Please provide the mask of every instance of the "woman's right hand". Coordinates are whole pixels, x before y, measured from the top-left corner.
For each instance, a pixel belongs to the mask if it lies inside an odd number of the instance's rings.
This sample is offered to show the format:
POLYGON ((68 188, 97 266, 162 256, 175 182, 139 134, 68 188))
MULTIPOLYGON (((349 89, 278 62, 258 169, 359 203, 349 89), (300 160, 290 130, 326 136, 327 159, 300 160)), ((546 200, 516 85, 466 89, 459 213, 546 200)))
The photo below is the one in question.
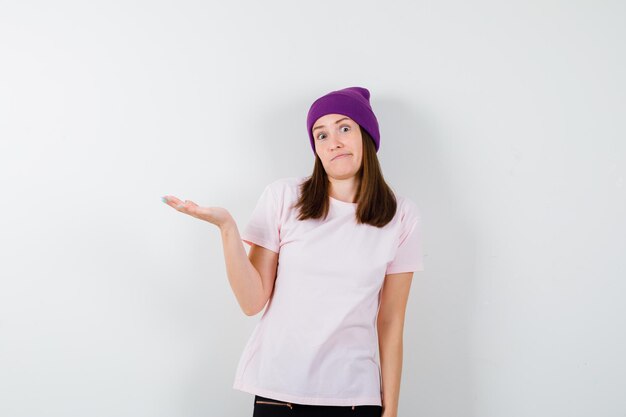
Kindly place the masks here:
POLYGON ((181 201, 181 200, 173 196, 163 196, 162 201, 178 211, 209 222, 221 228, 230 222, 234 220, 229 212, 225 208, 219 207, 202 207, 190 200, 181 201))

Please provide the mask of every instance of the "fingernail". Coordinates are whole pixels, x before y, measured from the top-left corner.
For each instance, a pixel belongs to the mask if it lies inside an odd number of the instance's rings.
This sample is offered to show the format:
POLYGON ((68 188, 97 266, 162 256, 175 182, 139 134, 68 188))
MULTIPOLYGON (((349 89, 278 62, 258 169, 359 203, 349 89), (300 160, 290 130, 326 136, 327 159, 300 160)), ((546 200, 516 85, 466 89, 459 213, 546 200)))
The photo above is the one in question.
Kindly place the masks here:
POLYGON ((165 203, 167 203, 167 198, 165 197, 161 197, 162 201, 165 203))

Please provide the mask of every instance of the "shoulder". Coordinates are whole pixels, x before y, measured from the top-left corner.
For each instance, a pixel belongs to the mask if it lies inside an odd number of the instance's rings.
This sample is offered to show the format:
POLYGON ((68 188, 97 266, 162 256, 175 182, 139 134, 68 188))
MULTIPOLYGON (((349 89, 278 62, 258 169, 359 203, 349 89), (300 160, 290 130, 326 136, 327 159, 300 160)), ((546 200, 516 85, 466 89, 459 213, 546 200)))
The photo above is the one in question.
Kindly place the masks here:
POLYGON ((418 206, 413 199, 403 195, 395 193, 397 204, 397 209, 396 214, 401 222, 412 221, 421 218, 420 210, 418 206))

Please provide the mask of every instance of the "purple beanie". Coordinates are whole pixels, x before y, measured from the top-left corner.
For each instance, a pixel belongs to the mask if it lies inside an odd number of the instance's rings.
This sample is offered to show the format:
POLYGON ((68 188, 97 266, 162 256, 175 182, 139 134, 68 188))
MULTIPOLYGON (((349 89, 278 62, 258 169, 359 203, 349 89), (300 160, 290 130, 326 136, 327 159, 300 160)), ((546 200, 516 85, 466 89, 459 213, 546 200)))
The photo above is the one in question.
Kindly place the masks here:
POLYGON ((325 115, 334 113, 348 116, 361 126, 365 130, 367 131, 374 141, 376 152, 379 148, 380 136, 378 122, 369 102, 370 94, 368 89, 361 87, 351 87, 333 91, 321 97, 314 101, 309 110, 307 117, 307 128, 313 153, 315 153, 315 146, 312 131, 313 126, 316 120, 325 115))

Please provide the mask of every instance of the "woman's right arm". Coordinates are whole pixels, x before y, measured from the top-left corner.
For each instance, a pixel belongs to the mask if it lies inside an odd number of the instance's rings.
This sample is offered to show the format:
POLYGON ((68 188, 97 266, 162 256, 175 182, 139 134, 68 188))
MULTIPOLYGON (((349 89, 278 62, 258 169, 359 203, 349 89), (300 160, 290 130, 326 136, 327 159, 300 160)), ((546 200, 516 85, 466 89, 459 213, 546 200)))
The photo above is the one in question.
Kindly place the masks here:
POLYGON ((257 245, 253 244, 247 256, 246 251, 235 221, 228 211, 221 207, 202 207, 189 200, 182 201, 174 196, 163 196, 162 201, 181 212, 211 223, 219 227, 222 239, 227 274, 231 287, 242 310, 248 316, 254 315, 263 309, 272 293, 278 264, 278 253, 257 245))
POLYGON ((263 309, 272 292, 277 266, 278 254, 260 246, 255 245, 251 247, 249 257, 246 252, 236 224, 234 220, 230 220, 220 227, 227 274, 231 287, 243 312, 249 316, 255 315, 263 309))

